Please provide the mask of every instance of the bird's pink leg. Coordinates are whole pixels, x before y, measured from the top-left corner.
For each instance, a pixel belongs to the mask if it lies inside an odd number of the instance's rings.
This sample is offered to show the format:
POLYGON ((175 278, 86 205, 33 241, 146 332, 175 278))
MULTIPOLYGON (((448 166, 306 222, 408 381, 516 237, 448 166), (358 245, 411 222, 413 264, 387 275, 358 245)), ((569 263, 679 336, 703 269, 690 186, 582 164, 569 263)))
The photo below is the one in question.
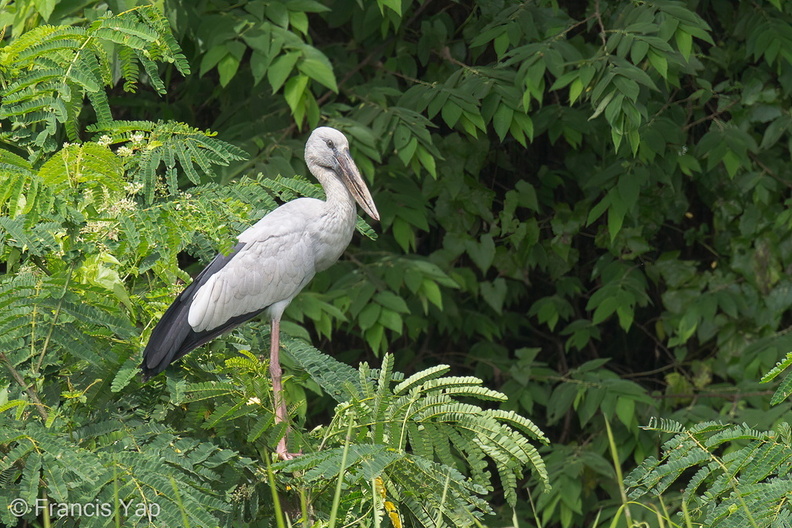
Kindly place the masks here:
MULTIPOLYGON (((272 319, 271 331, 270 372, 274 396, 275 416, 275 423, 287 422, 287 409, 283 392, 282 383, 282 371, 279 360, 279 319, 272 319)), ((293 454, 289 453, 287 448, 288 426, 286 432, 277 445, 276 452, 281 459, 286 460, 293 458, 293 454)))

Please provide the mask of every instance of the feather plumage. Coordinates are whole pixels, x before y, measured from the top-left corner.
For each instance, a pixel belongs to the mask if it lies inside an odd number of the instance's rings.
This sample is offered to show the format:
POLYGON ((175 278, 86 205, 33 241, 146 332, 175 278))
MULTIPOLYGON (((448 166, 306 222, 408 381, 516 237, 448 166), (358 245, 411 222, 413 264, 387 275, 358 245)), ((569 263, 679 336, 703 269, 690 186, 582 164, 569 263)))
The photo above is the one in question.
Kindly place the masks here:
POLYGON ((355 201, 371 216, 380 219, 374 203, 350 155, 346 138, 336 130, 324 127, 314 131, 306 145, 306 161, 309 169, 323 186, 328 200, 301 198, 280 206, 239 235, 238 242, 229 255, 218 255, 177 298, 164 314, 152 333, 143 355, 142 369, 145 380, 162 371, 170 364, 196 348, 245 321, 265 312, 276 323, 290 302, 318 272, 330 266, 340 257, 352 238, 356 220, 355 201))

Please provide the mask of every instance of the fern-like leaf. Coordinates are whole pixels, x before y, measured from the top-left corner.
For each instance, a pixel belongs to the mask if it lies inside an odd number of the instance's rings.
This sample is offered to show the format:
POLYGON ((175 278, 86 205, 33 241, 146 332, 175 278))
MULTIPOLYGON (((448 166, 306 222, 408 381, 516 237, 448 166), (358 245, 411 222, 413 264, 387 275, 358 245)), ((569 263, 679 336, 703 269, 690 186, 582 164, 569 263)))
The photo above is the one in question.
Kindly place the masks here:
POLYGON ((780 373, 786 370, 792 366, 792 352, 787 352, 786 356, 780 361, 769 371, 762 377, 761 381, 765 383, 771 381, 777 377, 780 373))
POLYGON ((45 25, 32 29, 10 43, 0 58, 0 64, 11 81, 2 93, 3 100, 0 106, 0 119, 9 119, 16 125, 8 136, 17 144, 23 146, 35 145, 50 150, 56 146, 52 140, 58 129, 57 123, 65 124, 68 137, 75 142, 78 137, 76 127, 79 109, 85 97, 90 102, 100 124, 109 123, 112 119, 105 91, 114 82, 111 55, 114 49, 122 63, 121 72, 127 89, 140 79, 139 68, 143 68, 155 89, 161 93, 165 92, 164 83, 159 75, 156 61, 173 62, 181 73, 188 74, 189 67, 161 13, 153 6, 143 6, 114 16, 109 15, 96 21, 88 27, 60 26, 45 25))
POLYGON ((403 393, 415 386, 421 384, 427 380, 433 379, 444 374, 451 369, 448 365, 441 364, 418 372, 412 375, 394 387, 393 391, 396 396, 403 393))
MULTIPOLYGON (((411 514, 420 522, 435 522, 438 509, 449 513, 440 516, 452 526, 469 526, 486 510, 477 494, 493 487, 487 467, 488 461, 495 464, 507 501, 513 506, 517 500, 517 482, 527 467, 545 486, 549 485, 546 467, 538 451, 525 435, 547 442, 543 434, 531 421, 512 412, 483 409, 476 405, 455 400, 459 396, 478 400, 503 401, 503 394, 482 387, 478 377, 443 376, 449 367, 442 365, 415 374, 393 386, 401 376, 392 371, 393 357, 387 354, 379 371, 371 370, 367 364, 360 365, 357 385, 325 372, 339 370, 332 358, 314 352, 295 355, 325 390, 332 390, 335 398, 342 402, 337 417, 326 434, 330 438, 342 438, 345 432, 345 424, 352 420, 357 430, 353 437, 366 440, 365 449, 395 454, 389 462, 383 458, 373 465, 379 471, 366 476, 385 478, 411 514), (461 477, 453 468, 462 457, 471 469, 471 478, 461 477), (416 470, 417 466, 434 472, 432 478, 416 470), (406 467, 412 467, 409 478, 403 471, 406 467), (421 501, 413 501, 410 497, 421 497, 421 501)), ((343 444, 278 466, 291 471, 303 471, 317 481, 327 478, 338 471, 343 444)), ((364 445, 353 444, 346 447, 355 464, 364 445)), ((348 369, 340 367, 347 377, 348 369)))
POLYGON ((360 383, 358 373, 351 367, 334 359, 302 341, 294 339, 286 339, 281 344, 305 371, 306 370, 325 392, 340 402, 345 401, 351 387, 358 392, 362 389, 360 383))
POLYGON ((779 443, 777 432, 754 430, 745 425, 730 425, 707 422, 688 429, 680 429, 676 423, 663 424, 663 428, 674 431, 676 435, 663 444, 662 459, 648 458, 624 480, 631 489, 631 496, 637 498, 647 493, 661 494, 684 475, 695 469, 685 486, 682 496, 694 521, 716 527, 775 526, 789 518, 791 512, 783 497, 792 491, 792 480, 789 476, 792 465, 792 450, 787 442, 779 443), (723 455, 718 453, 724 445, 728 446, 723 455))

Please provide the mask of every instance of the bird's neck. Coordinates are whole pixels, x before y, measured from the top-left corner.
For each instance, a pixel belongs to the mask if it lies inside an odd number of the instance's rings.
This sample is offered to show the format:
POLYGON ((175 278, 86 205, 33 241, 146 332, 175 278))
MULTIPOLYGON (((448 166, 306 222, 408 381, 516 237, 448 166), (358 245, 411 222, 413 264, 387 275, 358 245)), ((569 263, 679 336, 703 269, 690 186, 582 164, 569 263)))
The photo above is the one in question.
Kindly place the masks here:
POLYGON ((345 217, 355 218, 356 214, 356 203, 353 197, 347 188, 337 175, 331 170, 317 165, 309 168, 320 183, 325 191, 326 199, 326 206, 333 214, 345 217))
POLYGON ((322 185, 326 195, 319 230, 312 232, 311 236, 314 240, 317 251, 315 255, 315 265, 317 272, 325 269, 337 261, 349 243, 353 235, 356 222, 356 202, 341 180, 333 171, 319 167, 309 167, 314 175, 322 185))

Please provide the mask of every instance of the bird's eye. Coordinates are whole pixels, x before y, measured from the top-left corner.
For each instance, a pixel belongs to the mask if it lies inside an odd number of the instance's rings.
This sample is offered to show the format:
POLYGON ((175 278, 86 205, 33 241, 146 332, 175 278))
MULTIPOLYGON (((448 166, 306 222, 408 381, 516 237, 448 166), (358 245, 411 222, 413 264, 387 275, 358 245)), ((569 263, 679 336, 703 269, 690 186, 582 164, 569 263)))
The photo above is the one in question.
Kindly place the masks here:
POLYGON ((332 140, 326 140, 326 144, 328 148, 333 149, 335 148, 332 140))

